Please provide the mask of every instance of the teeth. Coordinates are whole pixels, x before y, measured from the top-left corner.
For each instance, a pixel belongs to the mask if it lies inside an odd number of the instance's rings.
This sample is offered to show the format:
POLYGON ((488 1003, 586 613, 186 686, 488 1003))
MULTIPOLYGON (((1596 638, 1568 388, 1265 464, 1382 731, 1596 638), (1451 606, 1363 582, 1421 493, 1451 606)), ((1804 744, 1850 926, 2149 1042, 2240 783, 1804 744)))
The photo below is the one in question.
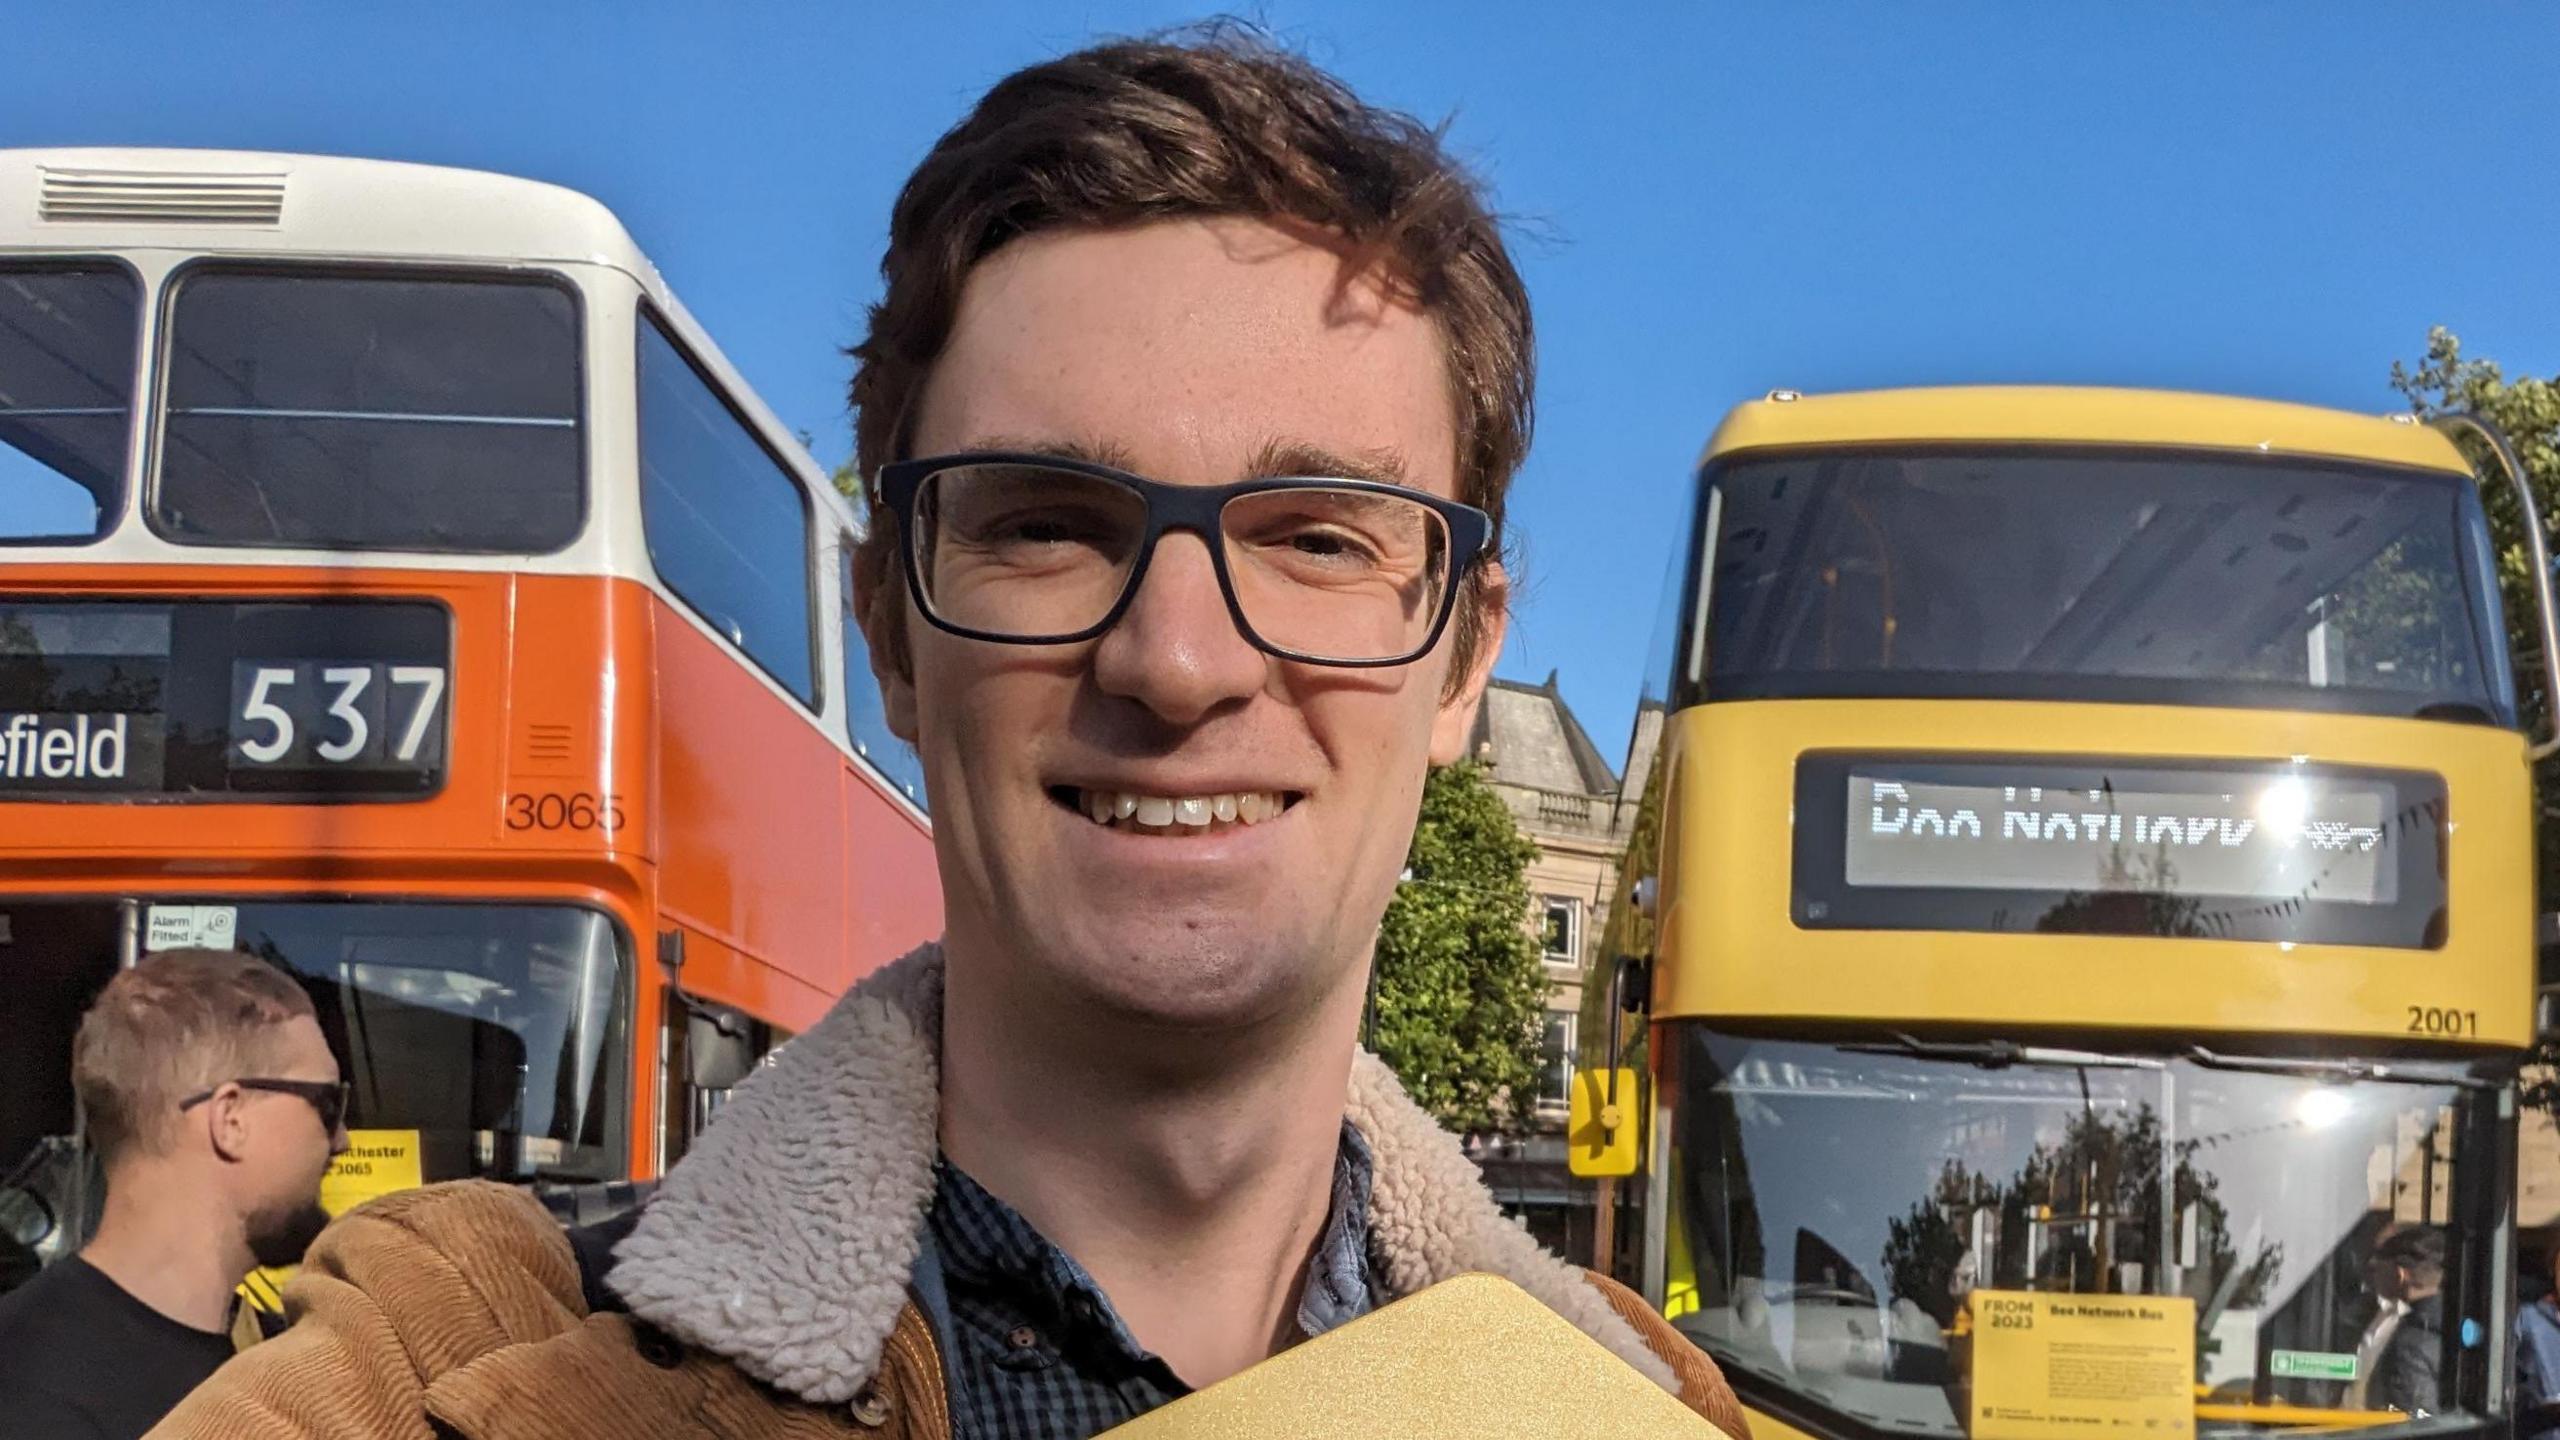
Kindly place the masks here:
POLYGON ((1217 824, 1254 824, 1278 816, 1285 808, 1285 798, 1273 792, 1234 792, 1204 796, 1156 796, 1114 791, 1086 790, 1078 795, 1076 805, 1094 823, 1135 829, 1168 830, 1178 833, 1205 833, 1217 824))

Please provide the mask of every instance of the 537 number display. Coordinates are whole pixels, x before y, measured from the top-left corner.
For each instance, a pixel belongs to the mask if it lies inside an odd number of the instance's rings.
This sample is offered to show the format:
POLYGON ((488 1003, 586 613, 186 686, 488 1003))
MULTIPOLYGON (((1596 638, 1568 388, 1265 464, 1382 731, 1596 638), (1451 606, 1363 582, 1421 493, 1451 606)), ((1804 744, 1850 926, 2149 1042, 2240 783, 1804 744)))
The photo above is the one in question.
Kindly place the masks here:
POLYGON ((229 753, 233 769, 366 769, 435 770, 443 757, 448 674, 443 666, 349 662, 270 662, 243 660, 234 663, 229 753))

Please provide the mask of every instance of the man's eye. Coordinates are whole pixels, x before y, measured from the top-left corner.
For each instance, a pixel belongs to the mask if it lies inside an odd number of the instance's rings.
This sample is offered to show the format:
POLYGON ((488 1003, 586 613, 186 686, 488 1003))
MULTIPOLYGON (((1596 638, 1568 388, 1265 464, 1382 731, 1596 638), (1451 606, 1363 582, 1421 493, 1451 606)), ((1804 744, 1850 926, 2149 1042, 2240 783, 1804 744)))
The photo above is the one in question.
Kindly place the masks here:
POLYGON ((1039 545, 1082 543, 1103 539, 1111 528, 1097 517, 1071 512, 1021 512, 996 518, 980 530, 981 537, 989 543, 1039 545))
POLYGON ((1375 549, 1357 537, 1339 529, 1324 528, 1301 531, 1289 537, 1288 544, 1298 554, 1313 558, 1349 561, 1370 561, 1376 558, 1375 549))

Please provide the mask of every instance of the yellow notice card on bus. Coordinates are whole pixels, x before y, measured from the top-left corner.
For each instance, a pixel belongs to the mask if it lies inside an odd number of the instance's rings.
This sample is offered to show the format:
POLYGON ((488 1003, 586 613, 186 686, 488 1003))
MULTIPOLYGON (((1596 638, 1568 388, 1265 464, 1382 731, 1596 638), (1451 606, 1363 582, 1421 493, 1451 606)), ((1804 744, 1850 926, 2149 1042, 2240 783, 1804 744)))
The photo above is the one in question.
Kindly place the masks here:
POLYGON ((2190 1298, 1975 1291, 1973 1295, 1971 1440, 2048 1440, 2057 1436, 2175 1437, 2192 1435, 2194 1427, 2195 1307, 2190 1298))
POLYGON ((418 1187, 423 1183, 418 1130, 350 1130, 350 1148, 334 1160, 321 1181, 320 1200, 323 1208, 334 1217, 380 1196, 418 1187))

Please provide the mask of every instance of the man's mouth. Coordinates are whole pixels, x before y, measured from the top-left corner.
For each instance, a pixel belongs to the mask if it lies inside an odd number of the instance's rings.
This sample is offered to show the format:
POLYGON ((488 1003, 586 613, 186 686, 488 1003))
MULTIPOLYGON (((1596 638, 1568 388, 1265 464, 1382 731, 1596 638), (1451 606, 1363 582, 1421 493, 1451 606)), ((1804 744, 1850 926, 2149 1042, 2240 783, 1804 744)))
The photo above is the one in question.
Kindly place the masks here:
POLYGON ((1098 825, 1148 835, 1197 835, 1257 824, 1276 818, 1304 797, 1292 791, 1252 791, 1183 796, 1163 796, 1116 790, 1055 786, 1048 791, 1052 799, 1098 825))

